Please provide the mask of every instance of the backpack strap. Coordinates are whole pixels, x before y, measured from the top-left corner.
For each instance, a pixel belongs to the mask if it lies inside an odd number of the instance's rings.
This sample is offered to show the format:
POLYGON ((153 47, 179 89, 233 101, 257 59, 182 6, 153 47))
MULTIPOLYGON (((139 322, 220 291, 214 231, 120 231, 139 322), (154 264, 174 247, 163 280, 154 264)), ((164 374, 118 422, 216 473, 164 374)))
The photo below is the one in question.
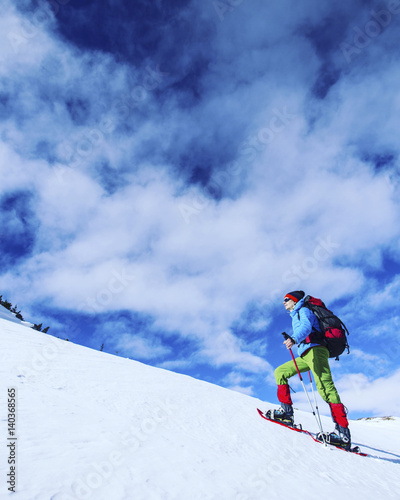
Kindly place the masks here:
MULTIPOLYGON (((301 342, 304 343, 314 343, 326 346, 325 336, 324 332, 321 330, 316 329, 313 325, 311 333, 301 342)), ((304 305, 297 311, 298 320, 300 321, 300 310, 304 308, 302 307, 306 307, 308 306, 304 305)), ((308 308, 317 319, 318 320, 317 316, 308 308)))

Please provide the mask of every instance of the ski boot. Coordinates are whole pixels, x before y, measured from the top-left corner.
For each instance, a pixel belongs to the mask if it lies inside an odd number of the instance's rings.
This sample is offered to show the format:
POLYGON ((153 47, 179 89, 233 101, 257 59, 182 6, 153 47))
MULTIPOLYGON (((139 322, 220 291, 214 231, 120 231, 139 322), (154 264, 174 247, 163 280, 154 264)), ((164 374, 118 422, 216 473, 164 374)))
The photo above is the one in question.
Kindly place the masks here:
POLYGON ((335 426, 335 431, 330 433, 318 433, 316 437, 318 440, 337 447, 342 448, 347 451, 351 451, 351 437, 349 428, 340 427, 337 423, 335 426))
POLYGON ((268 410, 265 414, 267 418, 277 421, 289 426, 294 426, 294 422, 293 409, 292 405, 281 403, 281 407, 277 410, 268 410))

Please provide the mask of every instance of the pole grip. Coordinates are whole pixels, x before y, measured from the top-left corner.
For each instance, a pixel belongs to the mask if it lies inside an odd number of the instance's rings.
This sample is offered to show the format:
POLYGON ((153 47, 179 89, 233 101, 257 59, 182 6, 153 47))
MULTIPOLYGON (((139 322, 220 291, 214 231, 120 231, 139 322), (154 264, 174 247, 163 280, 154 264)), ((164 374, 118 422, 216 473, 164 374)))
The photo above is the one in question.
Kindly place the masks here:
MULTIPOLYGON (((301 381, 303 381, 302 377, 298 368, 298 366, 296 362, 292 351, 291 348, 289 349, 294 363, 298 374, 301 381)), ((291 339, 294 342, 292 338, 285 332, 282 332, 283 337, 284 335, 285 340, 291 339)))

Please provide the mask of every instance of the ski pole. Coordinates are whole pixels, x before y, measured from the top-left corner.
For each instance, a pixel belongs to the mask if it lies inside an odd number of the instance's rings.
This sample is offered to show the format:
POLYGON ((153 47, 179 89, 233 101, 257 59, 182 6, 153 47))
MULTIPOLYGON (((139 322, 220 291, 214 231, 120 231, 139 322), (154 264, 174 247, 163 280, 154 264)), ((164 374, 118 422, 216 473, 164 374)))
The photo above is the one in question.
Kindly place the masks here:
MULTIPOLYGON (((312 404, 307 391, 302 377, 297 364, 291 348, 289 348, 290 353, 298 374, 309 403, 313 414, 315 418, 320 429, 321 435, 322 435, 324 444, 325 444, 325 440, 323 436, 323 432, 321 423, 319 422, 312 404)), ((285 340, 291 339, 293 342, 293 340, 285 331, 281 334, 284 336, 285 340)))
POLYGON ((323 434, 323 430, 322 423, 321 419, 317 402, 316 395, 314 389, 311 375, 311 371, 309 369, 308 374, 309 372, 310 383, 314 399, 316 411, 317 413, 319 424, 319 426, 321 430, 322 436, 323 434))

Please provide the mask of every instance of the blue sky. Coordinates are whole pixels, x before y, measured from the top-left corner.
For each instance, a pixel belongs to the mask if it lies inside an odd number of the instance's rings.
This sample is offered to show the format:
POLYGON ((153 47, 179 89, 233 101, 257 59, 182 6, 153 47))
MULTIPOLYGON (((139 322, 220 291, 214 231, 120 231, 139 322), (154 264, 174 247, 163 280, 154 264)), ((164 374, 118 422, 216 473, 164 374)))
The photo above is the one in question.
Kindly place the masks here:
MULTIPOLYGON (((400 414, 395 397, 400 379, 399 355, 400 236, 399 213, 399 85, 400 1, 367 2, 226 0, 216 1, 91 1, 13 2, 5 0, 1 6, 0 105, 0 140, 1 294, 22 309, 26 318, 52 326, 49 333, 97 349, 104 343, 106 351, 197 377, 275 402, 274 367, 289 359, 280 332, 291 328, 282 304, 283 294, 296 288, 321 298, 348 324, 352 353, 332 365, 339 390, 352 418, 375 414, 400 414)), ((307 403, 299 391, 295 397, 299 407, 307 403)))

